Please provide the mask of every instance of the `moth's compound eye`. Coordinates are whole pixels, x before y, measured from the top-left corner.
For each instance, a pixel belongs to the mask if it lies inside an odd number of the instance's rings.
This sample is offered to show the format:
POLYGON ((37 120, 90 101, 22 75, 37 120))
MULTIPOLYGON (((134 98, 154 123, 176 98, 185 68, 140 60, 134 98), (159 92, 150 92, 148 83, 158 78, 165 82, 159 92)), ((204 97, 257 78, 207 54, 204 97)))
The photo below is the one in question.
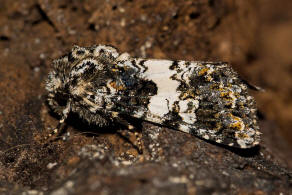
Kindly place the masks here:
POLYGON ((54 99, 57 103, 59 106, 64 107, 67 105, 67 102, 69 98, 68 95, 67 95, 63 93, 58 93, 60 92, 56 93, 54 99))

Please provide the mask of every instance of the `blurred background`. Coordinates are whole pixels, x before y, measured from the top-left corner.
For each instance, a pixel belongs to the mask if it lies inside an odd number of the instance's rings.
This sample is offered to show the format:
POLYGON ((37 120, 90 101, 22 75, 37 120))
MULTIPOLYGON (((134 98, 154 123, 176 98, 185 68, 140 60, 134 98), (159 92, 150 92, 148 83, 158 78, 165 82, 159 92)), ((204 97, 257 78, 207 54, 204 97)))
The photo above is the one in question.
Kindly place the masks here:
POLYGON ((28 0, 22 1, 0 0, 0 117, 1 147, 22 143, 32 138, 24 132, 36 133, 35 129, 42 129, 44 123, 52 123, 44 119, 40 109, 43 104, 43 97, 46 93, 44 89, 44 81, 51 66, 51 61, 69 51, 74 44, 82 46, 89 46, 97 44, 107 44, 115 46, 122 52, 127 52, 134 56, 140 57, 191 60, 228 61, 245 80, 266 90, 263 92, 251 91, 257 101, 261 123, 261 129, 263 140, 261 146, 271 152, 288 166, 292 167, 292 74, 292 0, 226 0, 222 1, 206 0, 183 1, 167 0, 158 1, 152 0, 143 1, 127 0, 88 0, 84 1, 78 0, 51 1, 47 0, 28 0), (29 125, 26 121, 32 121, 33 127, 29 125), (19 137, 18 141, 12 138, 19 137), (21 132, 15 130, 22 128, 21 132))
POLYGON ((269 123, 264 126, 264 133, 269 135, 264 136, 269 144, 271 149, 277 149, 277 153, 285 153, 283 158, 288 159, 291 166, 292 132, 292 57, 291 53, 292 49, 292 41, 290 37, 292 36, 292 12, 290 11, 292 7, 292 2, 285 0, 276 1, 268 0, 260 0, 258 3, 257 16, 258 14, 258 39, 254 45, 255 51, 249 56, 251 61, 250 66, 244 68, 245 75, 248 75, 252 82, 262 87, 267 91, 264 93, 258 93, 254 94, 259 108, 264 117, 269 123))

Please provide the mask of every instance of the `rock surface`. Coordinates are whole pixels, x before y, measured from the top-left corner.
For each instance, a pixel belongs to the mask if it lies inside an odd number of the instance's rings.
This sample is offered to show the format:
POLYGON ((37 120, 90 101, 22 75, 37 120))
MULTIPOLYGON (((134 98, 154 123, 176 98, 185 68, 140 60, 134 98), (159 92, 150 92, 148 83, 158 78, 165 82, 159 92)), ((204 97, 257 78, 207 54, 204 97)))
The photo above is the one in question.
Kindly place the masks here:
MULTIPOLYGON (((50 68, 51 61, 69 51, 73 44, 85 46, 97 44, 110 44, 134 56, 144 57, 192 60, 228 61, 245 76, 256 82, 265 77, 264 81, 269 81, 262 72, 264 67, 260 63, 268 61, 258 54, 257 44, 263 28, 259 26, 258 13, 259 3, 251 0, 235 0, 215 1, 209 0, 187 1, 133 1, 129 0, 115 1, 56 1, 37 0, 17 1, 3 0, 0 9, 0 114, 0 193, 7 194, 101 194, 269 194, 292 194, 292 156, 287 152, 291 148, 279 132, 283 124, 291 124, 283 118, 273 118, 272 111, 265 109, 265 103, 276 94, 268 91, 268 95, 256 95, 262 112, 261 130, 263 134, 263 140, 260 147, 247 150, 238 150, 212 144, 187 134, 144 122, 138 124, 142 130, 144 147, 142 155, 138 155, 137 151, 127 142, 116 134, 114 128, 99 129, 84 123, 75 116, 69 116, 67 131, 71 136, 65 141, 60 140, 44 145, 44 137, 56 126, 58 119, 54 114, 50 113, 45 101, 44 81, 50 68), (270 119, 280 119, 274 122, 270 119)), ((287 80, 287 91, 278 91, 290 94, 287 80)), ((285 63, 292 62, 283 57, 285 63)), ((280 97, 278 104, 282 106, 280 97)))

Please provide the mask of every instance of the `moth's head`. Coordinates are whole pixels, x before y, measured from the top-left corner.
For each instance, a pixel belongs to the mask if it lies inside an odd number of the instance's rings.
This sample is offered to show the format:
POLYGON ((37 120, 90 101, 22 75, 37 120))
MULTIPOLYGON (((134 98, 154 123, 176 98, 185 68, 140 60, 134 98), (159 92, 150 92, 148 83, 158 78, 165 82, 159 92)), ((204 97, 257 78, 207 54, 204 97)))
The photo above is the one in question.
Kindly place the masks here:
POLYGON ((59 114, 61 114, 62 110, 65 108, 69 98, 69 94, 68 94, 65 86, 64 77, 65 77, 63 72, 58 72, 58 70, 54 69, 48 75, 48 77, 46 81, 46 89, 48 92, 48 98, 47 96, 48 103, 52 109, 56 111, 59 114))
POLYGON ((66 55, 58 59, 53 61, 53 69, 48 75, 46 82, 46 89, 48 92, 48 103, 54 110, 61 109, 65 107, 71 95, 74 95, 75 93, 79 93, 82 88, 81 83, 84 84, 92 75, 96 75, 98 71, 102 72, 103 70, 107 68, 109 63, 112 63, 118 56, 119 58, 119 53, 117 49, 111 46, 101 45, 90 47, 84 47, 74 46, 70 52, 66 55))

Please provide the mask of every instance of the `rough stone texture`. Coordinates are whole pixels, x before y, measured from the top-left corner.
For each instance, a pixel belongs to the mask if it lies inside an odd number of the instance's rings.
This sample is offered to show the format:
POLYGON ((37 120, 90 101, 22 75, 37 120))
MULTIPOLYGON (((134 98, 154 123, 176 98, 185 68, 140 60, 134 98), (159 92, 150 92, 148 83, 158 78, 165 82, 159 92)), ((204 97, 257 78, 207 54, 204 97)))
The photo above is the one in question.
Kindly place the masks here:
POLYGON ((250 194, 287 194, 292 193, 291 173, 292 163, 291 148, 281 134, 292 140, 291 132, 288 131, 291 125, 291 56, 289 52, 292 45, 287 32, 292 21, 289 12, 289 0, 281 0, 283 7, 279 7, 282 11, 275 11, 273 1, 233 0, 216 1, 208 0, 186 1, 156 1, 152 0, 144 1, 93 1, 60 1, 34 0, 18 1, 2 0, 0 7, 0 142, 0 193, 7 194, 55 194, 124 194, 128 193, 139 194, 250 194), (135 56, 191 60, 229 61, 245 78, 265 88, 267 93, 255 93, 262 114, 261 130, 264 134, 261 146, 250 150, 236 150, 208 143, 190 135, 144 122, 140 124, 143 133, 144 153, 140 156, 130 144, 116 134, 114 128, 100 129, 85 124, 75 116, 70 116, 67 130, 72 136, 66 141, 61 140, 46 144, 44 138, 57 124, 57 117, 51 113, 45 103, 44 80, 49 70, 52 59, 60 56, 70 49, 73 44, 88 46, 99 43, 112 45, 135 56), (284 46, 278 46, 279 41, 284 46))

